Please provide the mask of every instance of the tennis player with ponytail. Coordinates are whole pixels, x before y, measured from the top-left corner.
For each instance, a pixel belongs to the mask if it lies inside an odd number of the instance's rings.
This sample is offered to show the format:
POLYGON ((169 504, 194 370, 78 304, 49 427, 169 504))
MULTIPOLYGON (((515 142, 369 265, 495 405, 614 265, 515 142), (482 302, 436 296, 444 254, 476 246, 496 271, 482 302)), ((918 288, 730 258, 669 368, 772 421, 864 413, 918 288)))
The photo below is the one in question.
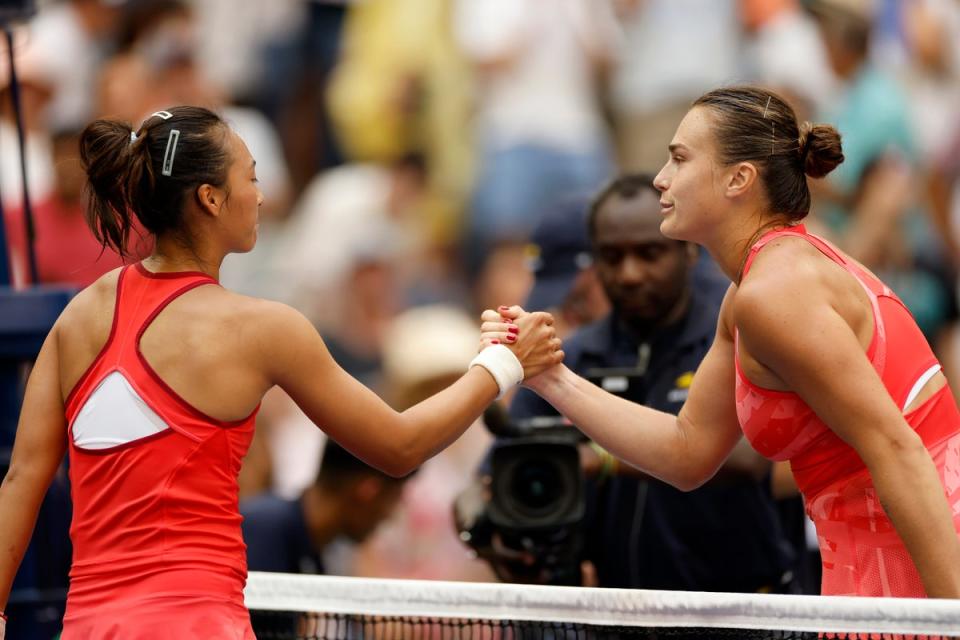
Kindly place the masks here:
MULTIPOLYGON (((905 306, 876 276, 828 243, 808 233, 801 222, 811 208, 807 177, 821 178, 843 161, 840 138, 833 126, 798 124, 791 108, 777 95, 758 88, 734 87, 709 92, 696 101, 679 126, 671 144, 669 160, 653 183, 661 192, 664 236, 702 244, 732 281, 722 307, 714 343, 697 371, 687 400, 678 417, 617 399, 558 365, 528 384, 608 451, 657 478, 682 488, 696 488, 713 475, 743 433, 759 452, 776 460, 788 460, 818 534, 823 566, 822 594, 960 598, 960 412, 935 356, 905 306)), ((521 309, 484 312, 483 340, 501 339, 506 331, 501 318, 522 319, 521 309)))
POLYGON ((338 367, 309 321, 282 304, 237 295, 217 286, 220 263, 228 253, 249 251, 256 241, 259 194, 254 161, 242 140, 213 112, 193 107, 178 107, 153 114, 134 132, 129 125, 101 120, 88 125, 81 137, 81 155, 90 182, 89 222, 100 240, 122 252, 134 218, 154 236, 155 252, 143 261, 109 273, 76 296, 49 333, 30 376, 9 471, 0 490, 0 607, 5 604, 44 494, 65 453, 69 454, 74 513, 71 527, 73 562, 62 639, 253 639, 243 599, 246 565, 237 504, 237 472, 250 441, 260 399, 274 384, 282 387, 314 422, 355 455, 390 474, 404 475, 457 438, 501 392, 563 359, 548 314, 536 314, 518 322, 519 336, 481 352, 464 376, 444 391, 399 414, 338 367))

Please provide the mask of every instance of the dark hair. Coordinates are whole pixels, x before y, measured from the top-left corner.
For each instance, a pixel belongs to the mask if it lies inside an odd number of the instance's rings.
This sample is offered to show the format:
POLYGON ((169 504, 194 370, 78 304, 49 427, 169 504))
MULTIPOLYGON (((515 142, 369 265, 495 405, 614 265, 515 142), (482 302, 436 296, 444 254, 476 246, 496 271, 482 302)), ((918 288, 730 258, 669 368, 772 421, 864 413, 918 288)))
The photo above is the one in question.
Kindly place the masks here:
POLYGON ((608 183, 594 196, 589 204, 587 222, 590 238, 594 240, 596 233, 596 219, 601 208, 608 200, 615 196, 627 201, 638 196, 645 189, 649 190, 659 201, 659 192, 654 185, 654 175, 646 173, 627 173, 616 177, 608 183))
POLYGON ((394 478, 365 463, 332 440, 327 440, 324 449, 319 472, 315 484, 339 489, 359 476, 380 478, 383 482, 391 484, 403 482, 405 478, 394 478))
POLYGON ((706 93, 695 101, 693 105, 709 108, 713 113, 715 121, 713 129, 720 161, 727 165, 748 160, 756 165, 772 211, 789 215, 792 220, 800 220, 810 212, 810 194, 806 177, 822 178, 843 161, 840 133, 830 125, 805 123, 799 126, 793 108, 782 98, 773 92, 758 87, 740 86, 719 89, 706 93))
POLYGON ((111 120, 96 120, 84 129, 80 137, 81 160, 88 177, 88 203, 85 219, 99 242, 127 256, 126 242, 133 227, 132 211, 142 227, 155 236, 170 232, 183 233, 183 205, 201 184, 209 184, 220 187, 226 184, 229 162, 226 144, 228 127, 218 115, 201 107, 179 106, 151 115, 135 133, 130 124, 111 120), (169 166, 170 171, 164 171, 165 159, 169 166))

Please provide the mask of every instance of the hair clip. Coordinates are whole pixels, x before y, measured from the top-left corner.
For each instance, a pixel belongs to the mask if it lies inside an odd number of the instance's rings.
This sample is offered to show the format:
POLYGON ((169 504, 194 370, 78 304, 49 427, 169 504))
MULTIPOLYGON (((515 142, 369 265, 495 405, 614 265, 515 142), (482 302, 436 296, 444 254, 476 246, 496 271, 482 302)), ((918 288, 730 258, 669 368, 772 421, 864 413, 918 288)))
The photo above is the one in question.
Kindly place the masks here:
POLYGON ((165 176, 171 176, 172 172, 175 154, 180 135, 180 131, 176 129, 172 129, 169 135, 162 166, 161 174, 165 176))
POLYGON ((153 113, 150 117, 160 117, 165 120, 168 120, 174 116, 170 112, 165 110, 161 110, 153 113))

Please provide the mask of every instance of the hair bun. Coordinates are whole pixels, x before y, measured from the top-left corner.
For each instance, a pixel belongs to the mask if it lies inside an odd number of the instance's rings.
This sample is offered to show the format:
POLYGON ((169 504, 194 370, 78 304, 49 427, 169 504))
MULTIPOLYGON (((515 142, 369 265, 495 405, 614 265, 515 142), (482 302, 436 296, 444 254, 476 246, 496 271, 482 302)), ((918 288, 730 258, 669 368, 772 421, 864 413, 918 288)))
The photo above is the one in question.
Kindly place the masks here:
POLYGON ((813 124, 805 121, 800 127, 799 148, 805 174, 813 178, 822 178, 828 174, 844 160, 840 134, 833 126, 822 124, 813 124))

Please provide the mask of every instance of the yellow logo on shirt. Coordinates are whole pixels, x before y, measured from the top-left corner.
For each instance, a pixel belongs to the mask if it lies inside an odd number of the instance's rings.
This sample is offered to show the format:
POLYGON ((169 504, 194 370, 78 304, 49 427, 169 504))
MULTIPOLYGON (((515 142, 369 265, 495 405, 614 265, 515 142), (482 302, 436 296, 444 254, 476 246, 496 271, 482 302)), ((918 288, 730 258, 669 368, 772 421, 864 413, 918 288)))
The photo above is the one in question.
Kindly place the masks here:
POLYGON ((683 374, 678 377, 675 382, 675 387, 679 389, 689 389, 692 384, 694 373, 695 372, 691 371, 683 374))

